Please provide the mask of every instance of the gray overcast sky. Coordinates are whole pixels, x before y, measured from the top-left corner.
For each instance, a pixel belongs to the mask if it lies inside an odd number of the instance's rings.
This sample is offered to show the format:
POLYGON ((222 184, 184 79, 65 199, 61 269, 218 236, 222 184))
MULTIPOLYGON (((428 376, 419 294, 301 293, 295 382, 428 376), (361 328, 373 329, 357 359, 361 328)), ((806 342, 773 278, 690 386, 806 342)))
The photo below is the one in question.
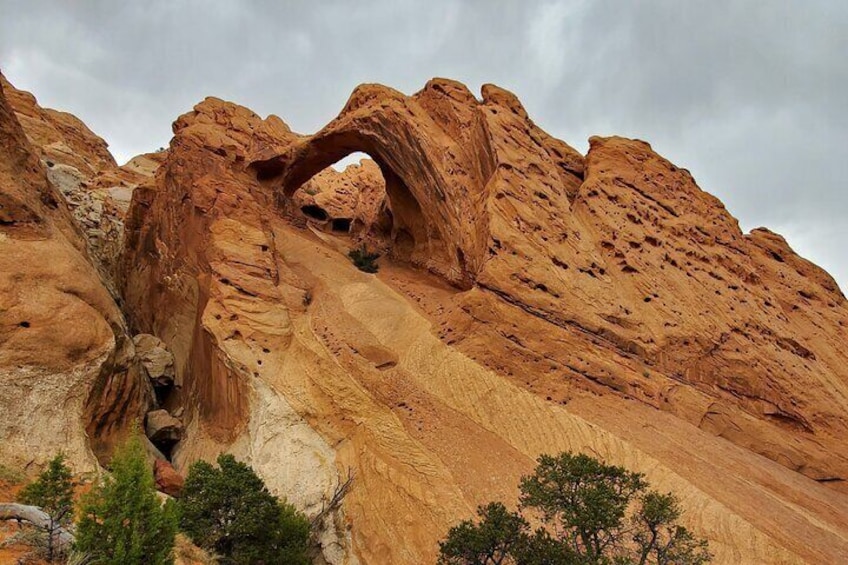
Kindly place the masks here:
POLYGON ((314 132, 336 115, 357 83, 379 82, 412 94, 434 75, 458 79, 478 93, 481 83, 492 82, 516 92, 538 125, 585 152, 588 136, 618 134, 648 140, 659 153, 692 172, 701 187, 721 198, 746 230, 762 224, 784 235, 798 252, 826 268, 848 290, 848 29, 848 0, 626 0, 520 1, 246 1, 155 1, 0 0, 0 67, 14 85, 34 92, 42 105, 72 111, 109 142, 118 161, 169 144, 171 122, 208 94, 232 100, 263 114, 276 113, 300 133, 314 132))

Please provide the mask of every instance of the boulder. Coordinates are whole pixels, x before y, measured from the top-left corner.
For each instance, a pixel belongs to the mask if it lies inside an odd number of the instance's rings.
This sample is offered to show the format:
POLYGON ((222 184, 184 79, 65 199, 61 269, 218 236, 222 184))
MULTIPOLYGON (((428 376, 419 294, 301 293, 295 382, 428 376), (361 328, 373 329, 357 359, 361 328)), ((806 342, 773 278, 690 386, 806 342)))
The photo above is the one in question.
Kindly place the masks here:
POLYGON ((180 440, 182 436, 183 428, 181 421, 173 417, 166 410, 160 409, 149 412, 146 417, 145 426, 145 431, 148 438, 155 444, 172 444, 180 440))
POLYGON ((171 463, 165 460, 157 459, 154 464, 154 477, 157 490, 173 497, 179 497, 184 483, 184 479, 174 468, 171 463))
POLYGON ((163 342, 155 336, 148 334, 137 334, 133 339, 138 357, 153 385, 159 387, 167 387, 173 385, 175 377, 174 358, 163 342))

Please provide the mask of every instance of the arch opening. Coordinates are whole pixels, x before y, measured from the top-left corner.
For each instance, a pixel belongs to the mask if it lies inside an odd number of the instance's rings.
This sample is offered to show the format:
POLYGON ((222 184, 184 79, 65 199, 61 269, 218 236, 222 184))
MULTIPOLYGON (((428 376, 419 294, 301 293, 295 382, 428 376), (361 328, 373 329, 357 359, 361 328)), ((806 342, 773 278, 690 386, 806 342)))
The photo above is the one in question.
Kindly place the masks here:
POLYGON ((452 229, 457 211, 445 202, 454 191, 454 182, 444 176, 443 154, 432 147, 431 139, 418 137, 420 132, 405 122, 394 124, 387 131, 379 119, 365 113, 348 122, 340 118, 311 137, 302 138, 274 157, 251 162, 250 167, 257 173, 257 179, 273 190, 276 203, 283 213, 331 233, 350 235, 356 242, 402 262, 410 263, 444 277, 450 283, 463 288, 470 288, 473 276, 468 272, 476 263, 467 257, 459 262, 454 247, 466 248, 466 243, 453 240, 464 235, 462 230, 452 229), (380 178, 381 191, 367 191, 351 184, 344 190, 322 194, 321 176, 345 175, 350 169, 350 165, 341 172, 334 169, 334 164, 363 155, 369 156, 373 174, 380 178), (351 193, 360 195, 360 201, 345 210, 332 209, 330 194, 345 195, 348 199, 351 193), (309 204, 319 205, 328 213, 328 220, 322 222, 304 216, 300 207, 309 204), (305 192, 312 198, 307 202, 302 199, 305 192))
MULTIPOLYGON (((428 257, 428 230, 425 215, 418 201, 401 176, 365 138, 347 135, 336 135, 329 138, 316 139, 293 151, 289 157, 289 164, 279 171, 273 182, 276 186, 278 201, 285 211, 298 210, 305 221, 326 231, 340 235, 349 234, 366 244, 401 261, 426 264, 428 257)), ((257 168, 258 178, 262 179, 261 171, 270 169, 257 168)))
POLYGON ((282 194, 278 193, 278 202, 287 213, 299 213, 300 219, 315 228, 338 235, 358 234, 366 230, 372 224, 378 210, 385 200, 385 181, 379 167, 364 153, 356 152, 319 170, 297 187, 285 184, 282 187, 282 194))

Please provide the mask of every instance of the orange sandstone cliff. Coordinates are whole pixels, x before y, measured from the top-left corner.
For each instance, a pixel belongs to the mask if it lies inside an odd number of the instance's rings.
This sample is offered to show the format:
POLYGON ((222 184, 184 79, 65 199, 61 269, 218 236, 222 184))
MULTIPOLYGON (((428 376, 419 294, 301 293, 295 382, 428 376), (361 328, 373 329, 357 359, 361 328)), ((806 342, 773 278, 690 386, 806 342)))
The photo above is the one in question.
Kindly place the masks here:
MULTIPOLYGON (((14 468, 42 464, 61 450, 76 470, 89 470, 96 464, 95 455, 105 456, 134 420, 143 416, 150 390, 140 375, 124 318, 89 256, 85 240, 60 191, 48 180, 47 167, 40 161, 5 94, 9 86, 0 81, 0 280, 0 460, 14 468)), ((76 155, 80 163, 92 155, 101 156, 106 144, 93 143, 76 155)), ((68 129, 76 129, 77 121, 67 117, 68 129)), ((90 134, 86 128, 75 130, 84 137, 90 134)), ((11 99, 22 94, 12 91, 11 99)))
MULTIPOLYGON (((681 496, 686 524, 709 540, 718 563, 838 563, 848 552, 848 446, 842 439, 848 419, 848 305, 831 276, 794 253, 781 237, 761 228, 746 235, 718 200, 698 188, 690 174, 657 155, 644 141, 594 137, 585 156, 535 125, 514 95, 490 84, 483 87, 480 100, 459 83, 436 78, 411 97, 379 85, 358 86, 338 116, 313 136, 295 134, 275 115, 264 119, 245 108, 210 97, 174 122, 170 148, 118 168, 88 129, 25 124, 33 105, 15 107, 33 148, 9 109, 3 117, 5 175, 0 186, 0 247, 6 284, 20 303, 0 309, 0 406, 46 395, 30 419, 53 422, 55 401, 66 397, 52 383, 77 375, 76 398, 63 411, 82 423, 69 425, 82 453, 91 448, 102 457, 132 414, 146 413, 148 435, 179 438, 157 448, 183 473, 191 461, 229 451, 252 464, 275 492, 316 516, 348 475, 355 479, 341 506, 324 515, 319 550, 325 563, 432 563, 446 529, 490 499, 514 502, 519 477, 532 469, 536 455, 576 449, 645 473, 654 486, 681 496), (128 209, 104 212, 120 220, 121 246, 98 256, 97 240, 82 238, 61 196, 45 177, 49 160, 85 173, 89 189, 133 196, 128 209), (61 363, 38 360, 33 345, 48 337, 23 331, 62 332, 62 316, 22 328, 44 304, 72 304, 87 292, 92 328, 102 329, 81 349, 59 342, 45 357, 61 354, 61 363), (359 272, 345 255, 360 244, 383 253, 377 276, 359 272), (133 353, 124 356, 149 380, 115 370, 105 361, 130 334, 133 353), (326 168, 355 151, 373 158, 339 172, 326 168), (75 260, 74 281, 88 290, 69 292, 58 286, 75 260), (76 156, 59 162, 54 129, 76 156), (36 280, 55 285, 57 298, 31 292, 36 280), (20 255, 67 258, 21 264, 20 255)), ((3 458, 19 457, 33 436, 2 418, 3 458)))

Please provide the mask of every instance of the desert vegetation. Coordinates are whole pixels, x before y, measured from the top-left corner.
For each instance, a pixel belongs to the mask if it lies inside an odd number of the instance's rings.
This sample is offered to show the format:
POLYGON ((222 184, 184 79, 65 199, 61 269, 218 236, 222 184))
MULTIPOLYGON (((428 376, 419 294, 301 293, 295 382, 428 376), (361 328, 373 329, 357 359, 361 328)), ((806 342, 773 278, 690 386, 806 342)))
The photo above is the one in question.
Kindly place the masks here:
POLYGON ((379 265, 376 264, 376 260, 381 256, 377 253, 369 252, 365 245, 363 245, 358 248, 352 249, 348 254, 356 267, 361 271, 368 273, 376 273, 379 269, 379 265))
POLYGON ((518 511, 511 511, 501 502, 493 502, 478 508, 478 521, 466 520, 451 528, 446 538, 440 542, 440 565, 700 565, 711 562, 707 541, 697 538, 678 522, 682 512, 674 494, 651 491, 642 474, 631 472, 621 467, 608 465, 587 455, 564 452, 557 456, 543 455, 538 458, 535 472, 521 479, 518 511))
POLYGON ((310 562, 307 554, 310 534, 310 521, 292 505, 280 500, 269 492, 263 482, 249 466, 236 460, 233 456, 221 454, 216 468, 204 461, 197 461, 191 467, 178 505, 180 517, 180 527, 196 545, 220 557, 219 563, 230 565, 254 563, 304 565, 310 562))
POLYGON ((134 436, 124 445, 119 448, 112 459, 111 474, 105 474, 82 501, 79 521, 77 525, 75 548, 81 553, 89 556, 93 563, 101 563, 105 565, 136 564, 164 565, 173 562, 172 554, 177 523, 176 509, 173 502, 169 500, 162 504, 156 493, 152 472, 146 460, 144 449, 138 437, 134 436))
POLYGON ((305 565, 309 563, 311 524, 308 518, 293 506, 273 496, 253 470, 230 455, 220 455, 217 467, 201 460, 191 466, 181 496, 176 499, 157 494, 150 463, 137 434, 116 450, 109 469, 75 504, 75 482, 62 454, 57 455, 34 481, 20 491, 17 503, 0 503, 0 519, 15 520, 21 525, 13 543, 30 546, 31 551, 20 558, 22 563, 59 563, 85 565, 167 565, 175 562, 175 544, 180 554, 204 555, 205 562, 226 565, 256 564, 305 565))
MULTIPOLYGON (((256 564, 307 565, 311 562, 310 541, 315 521, 269 492, 261 478, 248 465, 227 454, 219 455, 216 465, 200 460, 191 465, 180 498, 163 500, 156 492, 151 468, 139 438, 134 436, 116 450, 110 468, 75 505, 73 477, 61 453, 53 458, 38 478, 20 491, 17 504, 0 504, 3 519, 15 518, 30 523, 26 542, 32 546, 32 555, 49 563, 121 565, 161 565, 174 563, 175 543, 183 554, 191 551, 205 556, 205 562, 226 565, 256 564)), ((521 478, 517 511, 498 501, 478 507, 477 520, 465 520, 451 528, 439 545, 439 565, 704 565, 712 560, 707 543, 680 524, 681 510, 676 495, 652 490, 642 474, 604 463, 587 455, 567 453, 539 456, 534 473, 521 478)))
POLYGON ((65 464, 64 455, 60 453, 51 460, 46 468, 36 480, 28 485, 20 492, 18 499, 20 503, 40 509, 43 514, 42 519, 35 525, 36 531, 31 541, 50 564, 61 558, 66 552, 67 537, 63 530, 72 522, 74 504, 73 500, 74 488, 71 472, 65 464))

